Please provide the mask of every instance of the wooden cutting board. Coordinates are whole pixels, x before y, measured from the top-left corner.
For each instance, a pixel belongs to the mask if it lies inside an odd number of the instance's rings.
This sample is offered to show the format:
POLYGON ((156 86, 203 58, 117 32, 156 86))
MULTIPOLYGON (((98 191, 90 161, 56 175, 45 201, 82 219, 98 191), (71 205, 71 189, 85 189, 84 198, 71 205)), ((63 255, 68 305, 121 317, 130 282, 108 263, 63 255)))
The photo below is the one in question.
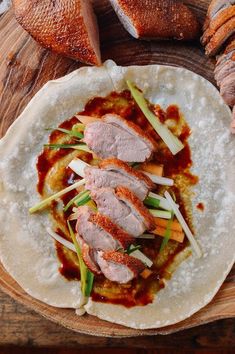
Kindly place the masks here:
MULTIPOLYGON (((12 10, 0 18, 0 135, 4 135, 8 128, 21 112, 29 101, 40 88, 49 80, 60 77, 80 67, 79 63, 51 53, 38 45, 29 36, 15 21, 12 10)), ((102 54, 103 60, 112 59, 119 65, 144 64, 165 64, 184 67, 197 73, 214 83, 213 74, 214 62, 204 57, 204 52, 199 43, 165 42, 154 41, 150 42, 134 40, 122 27, 107 0, 95 0, 95 6, 99 21, 102 47, 102 54)), ((175 325, 156 330, 135 330, 103 321, 88 315, 81 317, 76 316, 73 310, 53 308, 32 298, 22 290, 0 264, 0 288, 15 299, 49 319, 77 332, 101 336, 122 337, 143 335, 166 334, 219 319, 235 316, 235 267, 233 269, 218 293, 210 304, 190 318, 175 325)), ((195 12, 202 23, 210 1, 205 0, 186 1, 195 12)))

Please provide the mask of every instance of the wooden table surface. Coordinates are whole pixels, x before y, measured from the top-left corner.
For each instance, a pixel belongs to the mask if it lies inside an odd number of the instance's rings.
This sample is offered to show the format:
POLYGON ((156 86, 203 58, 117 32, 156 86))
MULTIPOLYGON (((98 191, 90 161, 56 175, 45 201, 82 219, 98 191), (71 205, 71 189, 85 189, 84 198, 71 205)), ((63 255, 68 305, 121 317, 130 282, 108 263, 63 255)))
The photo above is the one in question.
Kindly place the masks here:
MULTIPOLYGON (((173 353, 173 349, 178 348, 181 353, 193 353, 193 349, 204 349, 203 353, 216 353, 218 349, 223 349, 225 353, 232 353, 232 348, 235 348, 235 320, 232 319, 222 320, 206 325, 201 326, 170 335, 166 336, 156 336, 120 339, 101 338, 83 335, 70 331, 43 318, 34 312, 19 304, 0 291, 0 353, 7 353, 1 347, 10 346, 17 346, 41 348, 44 347, 50 348, 55 347, 61 348, 65 347, 84 348, 88 347, 99 348, 111 347, 130 348, 144 348, 165 349, 167 353, 173 353)), ((17 353, 13 349, 12 353, 17 353)), ((161 349, 158 353, 162 353, 161 349)))
POLYGON ((226 353, 232 353, 232 347, 235 351, 235 320, 231 319, 217 321, 210 324, 201 326, 173 334, 165 336, 160 335, 156 336, 119 339, 104 338, 78 334, 53 323, 43 318, 34 312, 29 310, 16 302, 0 291, 0 354, 2 346, 46 347, 55 347, 59 348, 63 347, 80 348, 90 347, 99 348, 111 347, 130 348, 137 348, 162 349, 171 350, 179 347, 191 354, 193 349, 204 349, 206 353, 216 353, 216 351, 221 349, 225 350, 227 349, 226 353))

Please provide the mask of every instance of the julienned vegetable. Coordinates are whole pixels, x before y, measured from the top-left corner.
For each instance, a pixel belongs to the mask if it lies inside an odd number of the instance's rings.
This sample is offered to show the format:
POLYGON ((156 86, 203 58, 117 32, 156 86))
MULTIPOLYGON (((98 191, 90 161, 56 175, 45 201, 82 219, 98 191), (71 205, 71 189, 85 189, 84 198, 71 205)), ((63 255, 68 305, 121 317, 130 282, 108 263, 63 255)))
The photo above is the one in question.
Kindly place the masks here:
POLYGON ((188 226, 181 213, 179 210, 178 206, 177 206, 172 198, 168 192, 166 190, 165 195, 165 196, 171 207, 174 212, 175 215, 182 227, 186 235, 190 242, 190 243, 198 258, 202 257, 202 252, 197 242, 188 226))
POLYGON ((170 208, 169 204, 165 198, 157 194, 150 192, 148 195, 148 196, 144 201, 145 204, 152 207, 156 208, 160 207, 159 208, 166 210, 171 210, 171 206, 170 208))
POLYGON ((170 219, 171 217, 171 212, 169 211, 157 210, 153 209, 149 209, 150 213, 155 217, 165 219, 170 219))
POLYGON ((69 222, 68 220, 67 223, 69 229, 70 235, 73 241, 73 243, 75 247, 79 262, 80 273, 81 279, 81 286, 82 292, 85 297, 89 297, 92 289, 94 277, 93 273, 90 272, 83 261, 81 251, 76 239, 75 235, 69 222))
MULTIPOLYGON (((131 254, 131 256, 136 258, 140 260, 150 268, 153 264, 153 262, 139 250, 137 249, 138 250, 134 250, 131 254)), ((133 246, 132 244, 130 247, 130 250, 135 248, 134 244, 133 246)))
POLYGON ((150 173, 143 171, 142 172, 146 175, 155 183, 161 185, 169 186, 173 186, 174 185, 174 181, 172 179, 164 177, 154 175, 150 173))
POLYGON ((84 178, 85 177, 84 170, 85 167, 89 166, 91 166, 82 160, 78 158, 75 158, 77 159, 73 159, 69 164, 68 167, 70 167, 75 173, 84 178))
POLYGON ((62 132, 72 137, 75 137, 81 139, 84 137, 82 133, 78 131, 73 128, 72 130, 69 130, 61 128, 57 128, 53 130, 56 130, 62 132))
POLYGON ((63 245, 67 248, 74 252, 76 252, 76 250, 74 244, 69 241, 68 241, 56 233, 50 228, 47 228, 46 230, 51 237, 63 245))
POLYGON ((128 80, 126 81, 127 85, 134 99, 141 110, 150 123, 168 147, 174 156, 184 148, 184 146, 182 143, 165 125, 161 123, 157 116, 150 110, 142 92, 138 89, 128 80))
POLYGON ((90 124, 88 123, 92 123, 99 120, 101 118, 97 117, 87 116, 79 115, 75 115, 76 118, 85 125, 90 124))
POLYGON ((83 179, 79 181, 68 187, 53 195, 41 201, 41 202, 29 209, 29 212, 32 214, 44 208, 50 204, 53 201, 60 198, 60 197, 69 192, 85 184, 85 180, 83 179))
POLYGON ((76 204, 78 206, 84 205, 84 204, 90 200, 91 200, 90 195, 89 197, 90 192, 85 190, 81 192, 68 202, 66 206, 64 208, 65 213, 73 204, 76 204))
POLYGON ((71 149, 78 150, 91 153, 91 151, 87 146, 86 144, 44 144, 44 148, 45 147, 52 149, 71 149))
POLYGON ((169 241, 169 240, 171 237, 171 226, 173 222, 174 214, 175 213, 171 212, 171 216, 169 220, 168 221, 165 233, 163 237, 165 238, 163 240, 160 247, 160 252, 159 250, 160 254, 162 252, 169 241))

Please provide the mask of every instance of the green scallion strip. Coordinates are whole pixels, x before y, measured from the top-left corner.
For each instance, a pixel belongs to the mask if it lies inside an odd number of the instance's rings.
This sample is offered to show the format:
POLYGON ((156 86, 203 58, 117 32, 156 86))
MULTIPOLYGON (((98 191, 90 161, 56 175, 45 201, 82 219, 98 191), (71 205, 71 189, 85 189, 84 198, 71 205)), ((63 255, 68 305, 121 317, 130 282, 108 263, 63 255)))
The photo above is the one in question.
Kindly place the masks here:
POLYGON ((64 208, 63 210, 66 212, 69 208, 71 206, 77 202, 80 202, 78 201, 82 200, 88 196, 89 196, 89 191, 85 191, 87 190, 80 192, 80 193, 70 200, 64 208))
POLYGON ((129 255, 134 252, 134 251, 139 250, 141 249, 141 245, 135 245, 137 246, 130 245, 132 246, 127 246, 129 247, 125 250, 125 254, 126 253, 129 255))
POLYGON ((53 201, 60 198, 60 197, 69 192, 85 184, 85 179, 83 179, 79 181, 68 187, 53 195, 41 201, 41 202, 29 209, 30 214, 32 214, 44 208, 50 204, 53 201))
POLYGON ((84 205, 91 200, 91 198, 89 194, 85 196, 82 197, 84 198, 80 198, 82 199, 77 201, 74 203, 78 206, 80 206, 84 205))
POLYGON ((180 140, 163 124, 162 124, 158 118, 149 108, 146 100, 144 97, 143 93, 137 88, 128 80, 126 82, 129 89, 135 101, 145 116, 156 131, 168 147, 172 153, 174 155, 175 155, 184 148, 184 146, 180 140))
POLYGON ((89 297, 93 288, 94 276, 94 275, 91 271, 87 270, 86 285, 85 292, 85 296, 88 297, 89 297))
POLYGON ((82 133, 77 131, 73 128, 72 130, 68 130, 63 128, 58 128, 52 129, 54 128, 50 128, 45 130, 54 131, 59 131, 64 133, 72 137, 75 137, 81 139, 85 136, 82 133))
POLYGON ((158 208, 160 207, 160 200, 149 196, 145 198, 144 203, 146 205, 151 207, 158 208))
POLYGON ((164 249, 168 243, 170 239, 171 235, 171 228, 173 221, 174 216, 174 212, 171 212, 171 218, 168 220, 166 230, 164 236, 164 238, 162 242, 160 248, 160 252, 159 250, 160 254, 164 249))
POLYGON ((44 147, 47 147, 51 149, 73 149, 87 152, 91 153, 91 150, 86 146, 88 145, 82 144, 44 144, 44 147))
POLYGON ((149 212, 155 217, 167 219, 170 219, 171 217, 171 213, 170 211, 166 211, 160 210, 149 209, 149 212))
POLYGON ((81 250, 71 226, 69 221, 67 221, 67 223, 70 235, 72 239, 73 243, 75 247, 79 262, 80 273, 81 281, 81 287, 82 293, 85 297, 86 291, 86 286, 87 272, 88 270, 82 258, 81 250))

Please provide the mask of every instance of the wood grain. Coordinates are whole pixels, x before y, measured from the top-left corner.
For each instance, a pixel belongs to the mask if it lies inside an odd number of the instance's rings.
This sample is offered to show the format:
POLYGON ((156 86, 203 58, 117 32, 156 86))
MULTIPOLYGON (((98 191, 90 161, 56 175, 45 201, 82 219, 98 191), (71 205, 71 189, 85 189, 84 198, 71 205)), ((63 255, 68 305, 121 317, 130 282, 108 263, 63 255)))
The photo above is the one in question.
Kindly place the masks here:
MULTIPOLYGON (((49 52, 38 45, 17 25, 11 10, 0 19, 0 115, 1 119, 0 126, 0 134, 3 135, 11 124, 22 111, 32 97, 48 80, 60 77, 78 68, 80 64, 49 52)), ((120 65, 161 63, 185 67, 203 76, 214 83, 213 78, 213 61, 207 59, 204 55, 203 50, 197 42, 192 43, 172 42, 156 42, 139 41, 130 37, 122 27, 107 0, 96 0, 95 4, 101 30, 102 55, 104 60, 108 58, 114 59, 120 65)), ((213 301, 205 308, 187 320, 176 325, 158 330, 139 331, 108 323, 88 315, 81 318, 75 316, 73 311, 65 309, 58 309, 50 307, 32 298, 24 292, 10 276, 5 271, 0 265, 0 287, 15 299, 41 314, 49 319, 75 331, 95 335, 115 337, 124 337, 172 333, 187 328, 219 319, 235 316, 234 292, 235 288, 235 269, 230 275, 213 301)), ((209 1, 196 1, 185 1, 190 4, 202 23, 209 1)))
POLYGON ((144 349, 153 349, 149 354, 171 354, 175 353, 186 354, 202 353, 209 354, 214 354, 223 349, 223 354, 225 354, 229 348, 232 353, 235 347, 235 325, 234 321, 230 319, 218 321, 213 323, 186 330, 166 336, 145 336, 130 338, 114 338, 96 337, 79 334, 62 327, 43 318, 33 311, 29 310, 0 291, 0 354, 7 353, 1 348, 11 346, 12 350, 12 354, 21 354, 34 353, 33 348, 38 348, 38 352, 43 349, 43 353, 58 353, 53 348, 61 348, 57 351, 62 354, 69 353, 71 354, 76 353, 83 354, 82 348, 86 354, 90 353, 94 354, 95 348, 100 349, 100 353, 106 354, 105 348, 109 347, 113 354, 119 354, 112 348, 129 348, 122 354, 130 354, 135 353, 134 348, 143 350, 141 353, 139 351, 135 354, 143 354, 145 353, 144 349), (16 350, 16 347, 22 347, 22 350, 16 350), (87 348, 93 348, 91 351, 87 348), (74 351, 70 352, 73 347, 74 351))

